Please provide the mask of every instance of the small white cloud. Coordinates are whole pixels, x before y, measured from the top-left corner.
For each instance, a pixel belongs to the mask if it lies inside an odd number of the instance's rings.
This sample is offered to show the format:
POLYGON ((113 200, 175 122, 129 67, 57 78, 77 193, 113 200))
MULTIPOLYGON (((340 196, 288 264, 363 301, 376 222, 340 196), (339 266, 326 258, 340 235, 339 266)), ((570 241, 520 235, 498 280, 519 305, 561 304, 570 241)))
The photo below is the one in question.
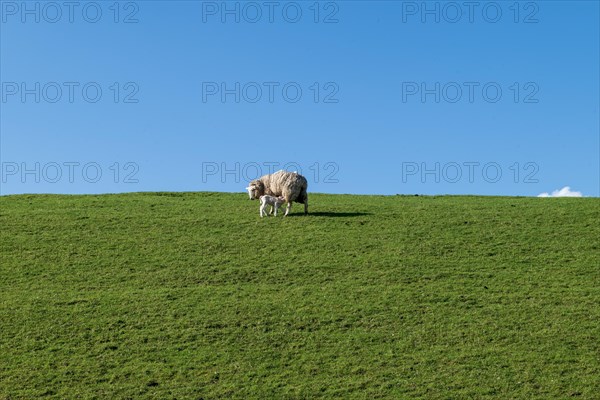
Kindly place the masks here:
POLYGON ((562 188, 562 189, 554 191, 550 194, 546 192, 540 194, 536 197, 583 197, 582 193, 577 191, 571 191, 571 189, 568 185, 562 188))

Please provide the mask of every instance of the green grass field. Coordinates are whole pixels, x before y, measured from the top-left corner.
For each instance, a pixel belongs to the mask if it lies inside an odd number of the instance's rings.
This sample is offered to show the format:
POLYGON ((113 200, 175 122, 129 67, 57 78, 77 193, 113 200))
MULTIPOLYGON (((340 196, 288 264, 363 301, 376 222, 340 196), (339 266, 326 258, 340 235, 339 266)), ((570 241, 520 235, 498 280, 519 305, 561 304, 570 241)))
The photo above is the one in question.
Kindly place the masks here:
POLYGON ((600 398, 600 202, 599 198, 559 199, 481 197, 447 197, 310 195, 310 216, 302 216, 302 205, 295 205, 289 217, 259 219, 257 202, 248 200, 246 194, 186 193, 147 193, 93 196, 22 195, 0 197, 0 331, 0 399, 62 398, 251 399, 375 398, 404 399, 529 399, 600 398))

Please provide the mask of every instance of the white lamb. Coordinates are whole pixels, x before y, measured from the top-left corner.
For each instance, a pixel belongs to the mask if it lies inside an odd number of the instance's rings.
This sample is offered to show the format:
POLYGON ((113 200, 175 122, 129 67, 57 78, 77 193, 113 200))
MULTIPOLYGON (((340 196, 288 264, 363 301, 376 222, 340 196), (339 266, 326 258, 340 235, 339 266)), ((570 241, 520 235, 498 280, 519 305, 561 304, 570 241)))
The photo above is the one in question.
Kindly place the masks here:
POLYGON ((279 208, 286 200, 281 196, 277 197, 269 195, 264 195, 260 197, 260 208, 259 210, 261 218, 268 215, 266 208, 270 205, 273 207, 271 211, 276 217, 279 208))

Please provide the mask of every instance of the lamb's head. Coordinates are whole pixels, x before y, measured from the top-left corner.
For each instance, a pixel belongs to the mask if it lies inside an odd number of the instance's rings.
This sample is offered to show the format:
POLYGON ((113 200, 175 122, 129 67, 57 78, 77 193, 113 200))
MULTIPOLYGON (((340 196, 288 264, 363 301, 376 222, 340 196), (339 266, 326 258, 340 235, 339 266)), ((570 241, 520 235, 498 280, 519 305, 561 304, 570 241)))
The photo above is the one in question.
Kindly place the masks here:
POLYGON ((245 189, 248 191, 249 197, 252 201, 253 200, 261 198, 259 197, 265 194, 265 188, 263 183, 259 180, 255 180, 251 182, 250 182, 249 186, 245 189))

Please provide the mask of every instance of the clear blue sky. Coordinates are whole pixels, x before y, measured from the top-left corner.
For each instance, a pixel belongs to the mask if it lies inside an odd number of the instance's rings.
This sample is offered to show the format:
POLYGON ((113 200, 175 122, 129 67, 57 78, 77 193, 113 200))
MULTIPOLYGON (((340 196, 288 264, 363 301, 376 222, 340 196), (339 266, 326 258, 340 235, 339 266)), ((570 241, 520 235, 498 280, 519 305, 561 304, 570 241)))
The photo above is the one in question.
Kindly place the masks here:
POLYGON ((227 2, 228 15, 221 2, 179 1, 119 2, 118 14, 113 2, 79 2, 71 9, 61 3, 1 1, 1 146, 2 178, 0 193, 97 193, 143 191, 243 191, 248 179, 276 164, 300 171, 309 179, 309 192, 384 194, 466 194, 534 196, 569 186, 587 196, 599 196, 599 101, 599 2, 589 1, 499 2, 480 2, 471 10, 461 2, 428 2, 424 11, 422 2, 359 1, 315 2, 276 2, 272 9, 267 3, 227 2), (98 87, 103 95, 94 103, 98 87), (295 103, 298 87, 303 94, 295 103), (222 83, 228 91, 222 99, 222 83))

